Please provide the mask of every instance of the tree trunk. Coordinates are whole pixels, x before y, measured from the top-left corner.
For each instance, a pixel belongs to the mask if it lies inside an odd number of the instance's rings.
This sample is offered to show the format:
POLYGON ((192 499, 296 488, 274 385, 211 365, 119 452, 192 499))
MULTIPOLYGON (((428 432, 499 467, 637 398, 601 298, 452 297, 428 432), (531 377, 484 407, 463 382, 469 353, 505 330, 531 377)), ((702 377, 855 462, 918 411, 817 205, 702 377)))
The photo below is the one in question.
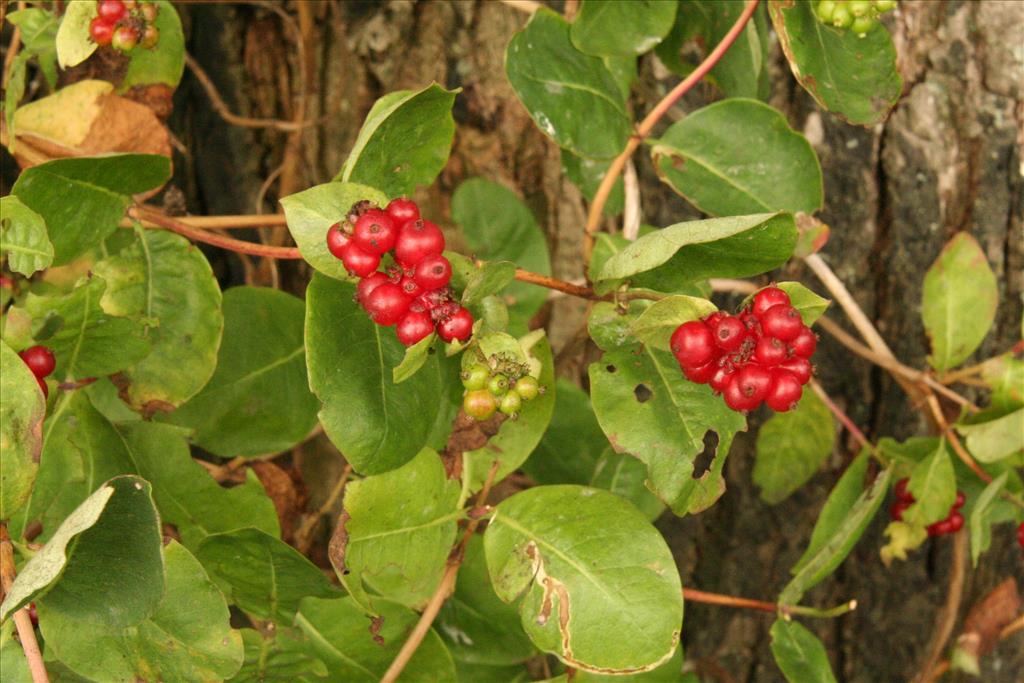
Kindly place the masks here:
MULTIPOLYGON (((189 73, 177 94, 171 125, 189 152, 176 158, 177 180, 193 213, 273 212, 278 197, 328 180, 337 172, 373 100, 389 91, 438 83, 464 88, 455 105, 457 129, 452 159, 434 187, 416 196, 430 215, 447 216, 451 193, 462 180, 478 174, 518 189, 548 233, 555 275, 569 280, 582 277, 583 198, 562 174, 559 150, 535 128, 504 77, 504 46, 528 16, 497 2, 391 2, 308 2, 181 6, 192 55, 205 67, 234 113, 255 117, 294 118, 296 94, 305 93, 306 119, 318 122, 290 140, 286 132, 228 126, 211 108, 208 97, 189 73), (307 82, 300 83, 298 35, 305 49, 307 82), (280 167, 279 175, 260 201, 262 182, 280 167), (296 20, 286 21, 270 7, 285 8, 296 20)), ((845 282, 901 361, 924 368, 928 344, 919 318, 922 275, 954 232, 969 231, 982 243, 1000 283, 1002 299, 995 328, 982 348, 982 356, 1005 349, 1018 337, 1022 310, 1024 195, 1022 165, 1024 2, 904 0, 892 21, 906 95, 886 124, 870 129, 850 126, 818 108, 795 83, 774 45, 774 104, 811 140, 823 163, 827 205, 821 217, 833 228, 823 255, 845 282)), ((667 514, 658 522, 675 552, 685 583, 709 590, 771 600, 788 580, 788 570, 801 554, 825 497, 856 450, 848 441, 808 485, 777 506, 766 506, 751 483, 754 428, 736 439, 726 469, 730 490, 704 514, 680 519, 667 514)), ((807 604, 830 605, 856 598, 860 608, 841 619, 806 622, 825 641, 840 681, 908 680, 920 669, 947 592, 953 542, 949 537, 930 541, 907 561, 884 568, 878 555, 885 521, 881 514, 839 572, 808 595, 807 604)), ((926 434, 928 427, 891 378, 825 337, 818 358, 821 382, 872 439, 926 434)), ((683 630, 687 659, 716 663, 720 680, 780 681, 769 650, 771 616, 690 603, 683 630)), ((959 616, 1007 575, 1024 584, 1024 566, 1008 525, 1002 525, 977 571, 968 568, 959 616)), ((580 301, 562 297, 543 313, 565 376, 585 377, 586 357, 575 343, 586 308, 580 301)), ((647 155, 637 155, 645 223, 664 226, 694 215, 693 210, 657 180, 647 155)), ((303 264, 283 264, 279 272, 230 259, 217 262, 223 285, 284 279, 299 294, 308 271, 303 264)), ((1024 646, 1019 634, 984 659, 981 681, 1024 680, 1024 646)), ((651 56, 642 59, 634 111, 641 117, 668 88, 651 56)), ((821 291, 812 274, 796 264, 783 273, 821 291)), ((706 88, 684 103, 689 111, 716 95, 706 88)))

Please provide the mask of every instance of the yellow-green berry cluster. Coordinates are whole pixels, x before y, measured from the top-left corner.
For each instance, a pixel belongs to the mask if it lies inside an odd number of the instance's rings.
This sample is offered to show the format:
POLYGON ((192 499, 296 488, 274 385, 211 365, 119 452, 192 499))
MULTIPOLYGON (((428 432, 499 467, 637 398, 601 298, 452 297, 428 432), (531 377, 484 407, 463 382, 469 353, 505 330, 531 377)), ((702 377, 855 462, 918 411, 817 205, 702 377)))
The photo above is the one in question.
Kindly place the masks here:
POLYGON ((862 38, 877 25, 878 16, 895 8, 898 0, 819 0, 815 7, 818 18, 824 23, 838 28, 849 29, 862 38))
POLYGON ((517 418, 524 402, 532 400, 545 391, 536 378, 529 374, 529 366, 511 359, 495 356, 483 362, 473 364, 461 373, 462 382, 465 389, 463 397, 463 411, 471 417, 479 421, 486 420, 499 411, 513 419, 517 418))

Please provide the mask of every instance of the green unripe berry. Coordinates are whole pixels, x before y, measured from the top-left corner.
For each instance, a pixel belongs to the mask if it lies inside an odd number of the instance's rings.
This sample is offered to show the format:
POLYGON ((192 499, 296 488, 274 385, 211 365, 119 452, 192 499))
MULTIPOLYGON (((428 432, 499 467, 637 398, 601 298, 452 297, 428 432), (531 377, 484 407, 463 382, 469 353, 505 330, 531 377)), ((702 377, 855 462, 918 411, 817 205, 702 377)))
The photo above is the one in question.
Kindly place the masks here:
POLYGON ((837 4, 835 0, 821 0, 816 7, 817 15, 822 22, 829 23, 831 20, 837 4))
POLYGON ((469 369, 462 372, 461 377, 463 385, 467 390, 478 390, 486 388, 490 377, 489 369, 483 365, 472 365, 469 369))
POLYGON ((893 10, 897 5, 897 0, 874 0, 874 8, 877 13, 884 13, 893 10))
POLYGON ((471 417, 479 421, 485 420, 493 415, 498 406, 496 398, 487 389, 480 389, 467 392, 464 397, 463 404, 463 411, 471 417))
POLYGON ((842 4, 836 6, 835 10, 832 15, 831 23, 838 28, 848 28, 852 23, 854 18, 847 5, 842 4))
POLYGON ((531 376, 524 376, 516 381, 514 388, 517 394, 524 400, 528 401, 534 399, 539 393, 540 388, 537 380, 531 376))
POLYGON ((851 0, 848 4, 849 11, 857 18, 868 16, 870 16, 872 5, 870 0, 851 0))
POLYGON ((499 374, 491 378, 488 384, 488 388, 491 393, 496 396, 503 396, 508 392, 509 386, 509 381, 506 376, 499 374))
POLYGON ((522 406, 522 400, 520 394, 516 391, 510 391, 502 397, 499 409, 503 413, 510 416, 517 415, 522 406))
POLYGON ((862 16, 856 18, 851 25, 851 29, 857 36, 864 37, 875 25, 875 19, 870 16, 862 16))

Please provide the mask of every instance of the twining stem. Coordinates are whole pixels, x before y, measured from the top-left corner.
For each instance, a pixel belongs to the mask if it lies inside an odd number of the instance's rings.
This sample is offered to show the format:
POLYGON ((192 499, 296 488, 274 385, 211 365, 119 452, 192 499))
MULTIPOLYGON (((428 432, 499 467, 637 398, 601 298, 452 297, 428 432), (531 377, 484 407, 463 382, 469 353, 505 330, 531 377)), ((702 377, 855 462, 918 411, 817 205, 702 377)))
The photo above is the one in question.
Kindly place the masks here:
MULTIPOLYGON (((48 683, 49 680, 30 617, 28 606, 14 612, 13 617, 20 642, 26 658, 33 683, 48 683)), ((3 590, 3 595, 8 594, 14 582, 16 574, 12 543, 7 530, 6 523, 0 523, 0 584, 3 590)))
POLYGON ((683 598, 688 601, 781 614, 785 619, 794 614, 814 617, 831 618, 836 617, 856 609, 857 602, 852 600, 835 607, 824 609, 795 605, 785 605, 764 601, 721 594, 683 587, 683 598))
MULTIPOLYGON (((462 538, 450 554, 445 572, 440 582, 413 630, 381 679, 381 683, 394 683, 416 651, 423 639, 429 631, 433 622, 445 601, 454 588, 456 578, 465 554, 465 549, 483 518, 471 515, 462 538)), ((483 507, 494 481, 501 461, 495 460, 475 501, 475 508, 483 507)))
POLYGON ((816 380, 812 379, 810 383, 813 390, 832 413, 862 447, 868 449, 871 453, 876 453, 877 449, 851 419, 831 398, 820 384, 816 380))
POLYGON ((962 598, 966 571, 968 535, 964 530, 954 534, 949 584, 947 588, 945 602, 935 620, 936 624, 924 663, 918 675, 913 679, 913 683, 925 683, 931 680, 931 673, 940 661, 946 644, 954 629, 962 598))
POLYGON ((170 230, 197 242, 205 243, 238 253, 281 259, 302 259, 298 248, 292 247, 275 247, 226 237, 210 231, 193 227, 176 219, 164 215, 151 209, 136 205, 128 210, 128 215, 140 221, 147 221, 159 228, 170 230))
POLYGON ((638 125, 621 153, 614 159, 606 172, 589 208, 585 229, 586 233, 585 246, 585 261, 589 262, 593 244, 593 235, 598 229, 604 207, 617 179, 621 174, 627 161, 666 112, 713 68, 741 34, 757 7, 759 0, 750 0, 730 30, 694 71, 669 92, 638 125))
MULTIPOLYGON (((251 215, 184 216, 174 217, 178 222, 194 228, 211 229, 250 229, 266 227, 286 227, 287 223, 284 215, 278 214, 255 214, 251 215)), ((160 227, 148 219, 141 221, 144 227, 149 228, 160 227)), ((160 213, 158 209, 143 204, 140 208, 148 212, 154 211, 160 213)), ((120 227, 132 227, 131 221, 127 219, 121 222, 120 227)))

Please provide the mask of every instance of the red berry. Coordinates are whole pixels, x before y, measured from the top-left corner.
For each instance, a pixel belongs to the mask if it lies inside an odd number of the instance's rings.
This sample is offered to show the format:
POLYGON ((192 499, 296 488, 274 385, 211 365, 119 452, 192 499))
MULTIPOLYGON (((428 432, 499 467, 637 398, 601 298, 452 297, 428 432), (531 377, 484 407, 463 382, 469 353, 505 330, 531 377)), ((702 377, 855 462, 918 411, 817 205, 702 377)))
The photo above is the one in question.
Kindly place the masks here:
POLYGON ((691 382, 701 384, 708 384, 719 368, 718 363, 714 359, 703 365, 692 367, 682 367, 684 374, 691 382))
POLYGON ((44 399, 48 398, 48 387, 46 381, 42 377, 36 376, 37 382, 44 397, 44 399))
POLYGON ((893 502, 890 508, 890 518, 894 521, 902 521, 902 515, 912 503, 912 502, 904 500, 898 500, 893 502))
POLYGON ((420 217, 419 209, 415 202, 403 197, 392 200, 386 207, 386 212, 392 219, 396 226, 402 226, 407 222, 415 220, 420 217))
POLYGON ((799 356, 788 359, 778 365, 779 368, 787 370, 795 375, 801 384, 806 384, 810 380, 812 373, 812 366, 809 360, 799 356))
POLYGON ((343 259, 343 249, 351 241, 351 237, 341 229, 341 223, 336 223, 329 228, 326 240, 328 249, 332 255, 339 259, 343 259))
POLYGON ((395 256, 399 263, 405 266, 414 266, 426 257, 430 255, 443 253, 445 242, 443 234, 437 226, 431 222, 423 219, 418 219, 404 224, 400 230, 395 245, 395 256))
POLYGON ((804 326, 796 337, 788 343, 794 355, 809 359, 816 350, 817 342, 817 335, 809 328, 804 326))
POLYGON ((1021 522, 1018 527, 1017 532, 1018 542, 1020 546, 1024 549, 1024 522, 1021 522))
POLYGON ((351 241, 341 249, 341 258, 346 269, 350 274, 360 277, 366 277, 377 270, 380 263, 380 256, 365 251, 356 245, 353 240, 351 241))
POLYGON ((721 394, 725 389, 729 383, 734 373, 733 369, 727 365, 719 365, 712 376, 708 383, 716 394, 721 394))
POLYGON ((728 315, 724 315, 717 320, 714 324, 707 324, 712 332, 716 345, 720 348, 726 351, 734 351, 739 349, 747 335, 747 330, 743 322, 737 317, 728 315))
POLYGON ((396 336, 401 343, 407 346, 411 346, 432 334, 435 328, 432 318, 428 313, 410 311, 399 321, 396 327, 396 336))
POLYGON ((730 408, 739 411, 748 411, 756 409, 761 404, 768 393, 772 380, 772 375, 767 369, 756 365, 748 365, 737 371, 726 387, 723 397, 730 408))
POLYGON ((356 299, 359 303, 365 307, 368 296, 378 286, 388 281, 387 277, 384 273, 378 272, 374 272, 360 280, 357 286, 356 299))
POLYGON ((771 385, 764 401, 774 412, 786 412, 795 407, 802 395, 802 386, 798 379, 790 372, 774 367, 771 372, 771 385))
POLYGON ((739 314, 739 318, 744 324, 748 331, 753 333, 760 334, 761 326, 760 319, 757 315, 750 311, 744 311, 739 314))
POLYGON ((714 329, 718 322, 728 315, 725 311, 718 310, 704 317, 702 320, 710 329, 714 329))
POLYGON ((394 223, 388 215, 379 209, 370 209, 361 215, 355 222, 352 239, 360 248, 367 252, 380 255, 392 249, 395 244, 397 233, 394 223))
POLYGON ((51 374, 55 368, 55 357, 50 349, 41 345, 35 345, 20 352, 19 355, 32 372, 38 378, 46 377, 51 374))
POLYGON ((98 17, 109 23, 114 24, 124 16, 126 9, 121 0, 99 0, 97 3, 97 13, 98 17))
POLYGON ((114 34, 115 27, 113 23, 104 20, 98 16, 91 20, 89 28, 90 36, 95 43, 100 46, 110 45, 114 34))
POLYGON ((424 289, 415 279, 407 276, 401 278, 399 283, 406 295, 414 299, 419 297, 423 293, 424 289))
POLYGON ((804 327, 800 314, 793 307, 786 305, 777 305, 770 308, 760 316, 760 322, 764 334, 775 337, 783 341, 789 341, 795 339, 804 327))
POLYGON ((450 262, 443 256, 439 254, 424 257, 417 265, 415 271, 415 281, 425 289, 429 290, 438 289, 447 285, 451 278, 452 270, 450 262))
POLYGON ((788 349, 784 343, 773 337, 763 336, 758 340, 754 350, 753 358, 757 362, 765 366, 775 366, 785 361, 788 356, 788 349))
POLYGON ((123 52, 129 52, 137 45, 139 38, 139 33, 137 29, 132 26, 124 25, 120 25, 115 28, 111 42, 112 47, 123 52))
POLYGON ((751 310, 755 315, 760 316, 764 314, 768 309, 776 305, 790 305, 791 301, 787 293, 778 287, 771 286, 758 291, 754 296, 752 302, 751 310))
POLYGON ((28 609, 29 616, 33 627, 38 627, 38 616, 36 606, 34 602, 29 604, 28 609))
POLYGON ((14 289, 14 281, 10 278, 6 276, 0 275, 0 288, 9 289, 14 289))
POLYGON ((373 321, 382 326, 392 326, 401 320, 409 309, 410 299, 405 295, 400 286, 391 282, 385 282, 374 288, 366 298, 365 308, 373 321))
POLYGON ((959 509, 964 505, 965 501, 965 496, 962 492, 958 490, 956 494, 956 498, 953 505, 953 509, 959 509))
POLYGON ((680 365, 686 367, 694 367, 704 365, 713 359, 716 354, 715 350, 714 337, 706 324, 700 321, 689 321, 679 326, 672 335, 670 341, 670 347, 680 365))
POLYGON ((472 333, 472 329, 474 321, 472 314, 466 309, 459 305, 458 309, 440 323, 437 327, 438 333, 442 340, 449 343, 456 339, 462 342, 468 340, 472 333))
POLYGON ((962 529, 964 523, 964 519, 961 513, 957 512, 953 512, 948 519, 950 526, 950 533, 955 533, 962 529))
POLYGON ((907 490, 908 478, 903 478, 897 482, 894 488, 894 493, 898 499, 910 503, 915 501, 914 496, 907 490))

